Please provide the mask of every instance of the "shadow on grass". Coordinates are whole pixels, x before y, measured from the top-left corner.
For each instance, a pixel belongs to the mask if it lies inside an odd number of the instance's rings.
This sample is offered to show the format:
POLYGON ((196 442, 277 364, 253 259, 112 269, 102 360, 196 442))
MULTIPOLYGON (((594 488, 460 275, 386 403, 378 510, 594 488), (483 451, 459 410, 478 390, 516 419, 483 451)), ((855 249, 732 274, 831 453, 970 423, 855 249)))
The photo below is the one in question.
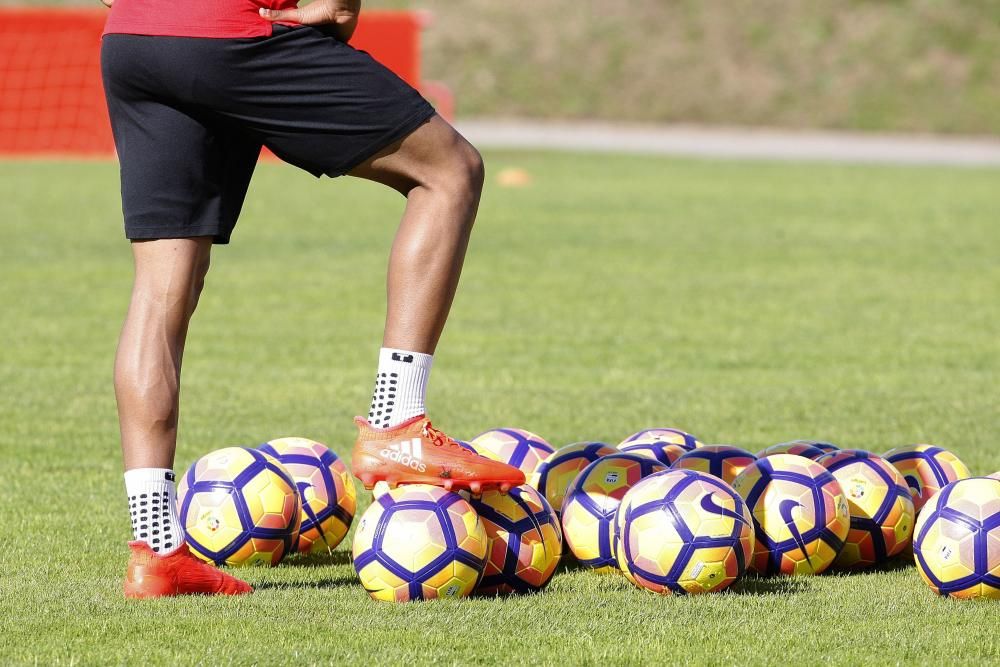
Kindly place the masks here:
POLYGON ((311 589, 309 588, 316 588, 328 589, 359 585, 357 577, 338 577, 336 578, 326 578, 314 581, 306 582, 293 582, 273 581, 261 582, 253 585, 255 590, 311 589))
POLYGON ((789 595, 807 592, 811 587, 808 577, 775 576, 771 577, 756 577, 750 576, 742 579, 725 592, 732 595, 756 596, 789 595))
POLYGON ((343 565, 351 563, 351 555, 349 551, 343 550, 337 550, 330 553, 322 552, 318 553, 302 554, 297 554, 287 558, 282 561, 282 566, 303 567, 303 568, 316 567, 323 567, 343 565))

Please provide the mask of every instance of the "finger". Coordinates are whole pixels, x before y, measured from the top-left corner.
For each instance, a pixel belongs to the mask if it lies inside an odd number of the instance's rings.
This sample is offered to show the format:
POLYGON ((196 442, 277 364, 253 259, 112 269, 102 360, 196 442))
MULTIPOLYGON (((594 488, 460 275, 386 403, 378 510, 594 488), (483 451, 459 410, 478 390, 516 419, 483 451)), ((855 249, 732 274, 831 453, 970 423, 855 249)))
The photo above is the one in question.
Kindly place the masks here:
POLYGON ((293 23, 304 23, 301 10, 296 8, 285 10, 275 10, 264 8, 260 8, 259 13, 262 18, 271 21, 279 21, 293 23))
POLYGON ((101 0, 102 4, 109 8, 111 8, 113 4, 114 0, 101 0))

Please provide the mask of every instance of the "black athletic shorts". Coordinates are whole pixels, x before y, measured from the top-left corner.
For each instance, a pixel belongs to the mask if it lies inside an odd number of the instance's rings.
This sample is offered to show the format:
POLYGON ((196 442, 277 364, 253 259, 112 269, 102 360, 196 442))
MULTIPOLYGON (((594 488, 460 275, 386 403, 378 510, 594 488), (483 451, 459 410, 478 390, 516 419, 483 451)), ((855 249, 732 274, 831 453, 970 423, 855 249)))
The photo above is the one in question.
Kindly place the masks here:
POLYGON ((132 240, 213 236, 216 243, 228 243, 239 214, 262 145, 266 146, 280 158, 315 175, 340 176, 410 133, 435 113, 419 93, 370 56, 314 28, 275 26, 271 37, 227 39, 108 34, 103 38, 101 57, 105 91, 119 160, 126 236, 132 240))

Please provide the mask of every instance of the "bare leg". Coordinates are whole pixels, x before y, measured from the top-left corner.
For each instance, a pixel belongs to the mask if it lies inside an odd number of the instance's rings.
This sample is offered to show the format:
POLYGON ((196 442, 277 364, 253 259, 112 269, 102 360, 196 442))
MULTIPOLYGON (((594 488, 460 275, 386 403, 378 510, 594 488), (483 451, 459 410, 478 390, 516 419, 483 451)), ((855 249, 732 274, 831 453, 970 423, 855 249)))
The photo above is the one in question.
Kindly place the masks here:
POLYGON ((403 140, 389 147, 352 171, 351 175, 389 185, 407 197, 407 204, 391 250, 387 280, 388 306, 383 346, 433 354, 447 318, 457 287, 483 184, 484 170, 480 154, 446 122, 437 115, 403 140))
POLYGON ((115 390, 117 399, 125 469, 142 468, 173 468, 177 432, 180 368, 189 321, 196 307, 209 265, 211 237, 132 242, 135 276, 130 305, 120 338, 115 364, 115 390))

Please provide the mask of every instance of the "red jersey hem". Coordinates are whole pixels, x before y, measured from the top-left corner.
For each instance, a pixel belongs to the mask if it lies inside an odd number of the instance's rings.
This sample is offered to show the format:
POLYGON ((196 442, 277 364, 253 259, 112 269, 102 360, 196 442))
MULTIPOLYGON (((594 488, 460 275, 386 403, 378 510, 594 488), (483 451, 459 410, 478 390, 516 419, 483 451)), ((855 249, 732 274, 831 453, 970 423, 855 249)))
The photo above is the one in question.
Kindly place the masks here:
POLYGON ((272 23, 263 21, 257 25, 249 25, 244 21, 221 21, 217 19, 213 20, 211 27, 186 24, 153 23, 146 20, 139 22, 115 20, 113 13, 104 27, 103 35, 112 34, 128 34, 150 36, 162 36, 208 38, 241 38, 268 37, 272 35, 272 23))

